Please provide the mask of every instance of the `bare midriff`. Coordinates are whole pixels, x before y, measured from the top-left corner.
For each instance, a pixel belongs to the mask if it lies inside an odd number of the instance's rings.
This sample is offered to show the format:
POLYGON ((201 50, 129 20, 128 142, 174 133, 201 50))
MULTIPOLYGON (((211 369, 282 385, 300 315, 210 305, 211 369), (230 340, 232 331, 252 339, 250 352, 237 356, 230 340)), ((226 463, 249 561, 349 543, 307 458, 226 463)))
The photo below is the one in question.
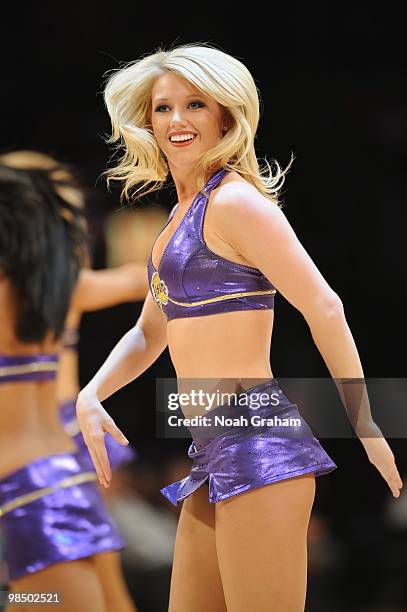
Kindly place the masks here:
POLYGON ((198 317, 174 319, 169 322, 167 328, 168 346, 173 364, 178 378, 207 378, 268 379, 273 378, 270 361, 270 351, 274 314, 274 309, 262 310, 238 311, 198 317))
MULTIPOLYGON (((0 479, 14 471, 39 458, 54 454, 77 451, 73 441, 65 432, 60 422, 57 407, 56 380, 40 381, 28 381, 0 383, 0 479)), ((62 345, 54 341, 50 332, 42 343, 24 343, 15 337, 15 313, 18 312, 16 296, 9 279, 0 277, 0 316, 2 323, 0 330, 0 354, 8 356, 34 356, 40 353, 49 354, 59 354, 62 345)))
POLYGON ((56 404, 56 381, 33 382, 13 382, 0 385, 0 478, 5 476, 40 457, 66 452, 76 452, 75 442, 65 433, 60 423, 56 404))

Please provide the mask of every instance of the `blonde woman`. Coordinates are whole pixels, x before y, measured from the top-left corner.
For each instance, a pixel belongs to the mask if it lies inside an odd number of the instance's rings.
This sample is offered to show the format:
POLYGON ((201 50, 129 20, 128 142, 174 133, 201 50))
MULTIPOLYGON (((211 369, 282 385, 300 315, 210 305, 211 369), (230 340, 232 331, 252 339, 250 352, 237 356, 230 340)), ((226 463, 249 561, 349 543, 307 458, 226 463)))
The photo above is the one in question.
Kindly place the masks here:
MULTIPOLYGON (((259 118, 259 100, 254 80, 243 63, 213 47, 193 44, 151 54, 117 71, 108 81, 105 97, 113 128, 112 139, 124 147, 119 166, 109 172, 111 178, 124 180, 124 195, 137 194, 159 188, 170 171, 179 200, 153 246, 148 267, 151 290, 136 325, 125 334, 90 383, 78 394, 77 417, 101 482, 108 486, 111 474, 104 443, 106 431, 124 445, 127 441, 100 403, 149 368, 168 345, 179 383, 184 389, 189 380, 216 380, 231 384, 239 393, 237 405, 217 405, 209 415, 249 416, 250 410, 239 402, 241 397, 257 399, 260 392, 274 399, 256 412, 263 417, 277 415, 295 419, 298 425, 285 434, 267 426, 258 432, 254 426, 209 434, 209 429, 190 427, 193 439, 188 454, 193 460, 190 476, 163 489, 164 495, 174 503, 184 500, 176 539, 169 608, 172 612, 230 611, 302 612, 306 594, 306 534, 315 492, 315 477, 336 467, 279 386, 270 367, 270 346, 274 317, 274 296, 277 291, 302 313, 332 377, 361 378, 364 374, 339 296, 329 286, 296 237, 276 199, 285 175, 278 166, 274 177, 269 164, 260 170, 253 145, 259 118)), ((367 407, 362 415, 365 435, 361 443, 397 498, 402 485, 391 450, 372 421, 367 407)))

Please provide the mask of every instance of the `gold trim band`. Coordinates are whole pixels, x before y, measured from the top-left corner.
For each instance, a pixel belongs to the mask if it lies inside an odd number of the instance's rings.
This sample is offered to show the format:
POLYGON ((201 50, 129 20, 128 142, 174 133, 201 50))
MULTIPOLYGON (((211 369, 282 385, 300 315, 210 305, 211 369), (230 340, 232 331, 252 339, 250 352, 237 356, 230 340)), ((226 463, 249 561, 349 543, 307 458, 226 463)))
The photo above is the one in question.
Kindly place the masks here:
POLYGON ((160 277, 158 271, 155 270, 151 278, 150 286, 153 297, 163 311, 163 305, 166 305, 169 301, 173 304, 187 308, 207 304, 214 303, 222 301, 241 297, 265 295, 274 295, 277 291, 276 289, 257 291, 236 292, 192 302, 179 302, 170 297, 167 285, 165 283, 160 277))
POLYGON ((173 300, 169 295, 167 299, 176 305, 186 307, 192 307, 221 301, 234 298, 241 297, 260 295, 273 295, 277 292, 274 288, 273 290, 269 290, 246 292, 230 293, 230 294, 219 296, 198 301, 195 301, 191 303, 186 303, 180 302, 173 300))
POLYGON ((41 372, 48 371, 52 372, 57 371, 58 367, 58 363, 52 362, 41 362, 35 363, 0 367, 0 376, 15 375, 36 372, 41 372))
POLYGON ((85 482, 97 480, 97 473, 88 471, 80 473, 62 480, 56 485, 39 489, 27 494, 22 495, 6 503, 2 506, 0 506, 0 517, 13 510, 28 504, 54 492, 60 489, 69 487, 75 484, 81 484, 85 482))

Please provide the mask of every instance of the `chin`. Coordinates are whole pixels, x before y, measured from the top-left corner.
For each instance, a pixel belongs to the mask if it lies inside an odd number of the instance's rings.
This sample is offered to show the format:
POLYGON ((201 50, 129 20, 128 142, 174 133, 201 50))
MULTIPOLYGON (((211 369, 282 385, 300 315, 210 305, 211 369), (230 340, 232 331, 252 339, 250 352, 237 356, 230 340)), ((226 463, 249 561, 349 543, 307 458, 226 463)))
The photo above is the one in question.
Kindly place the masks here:
POLYGON ((196 167, 199 157, 200 156, 188 154, 186 152, 182 155, 175 155, 171 157, 167 157, 168 161, 173 167, 186 168, 190 168, 191 166, 196 167))

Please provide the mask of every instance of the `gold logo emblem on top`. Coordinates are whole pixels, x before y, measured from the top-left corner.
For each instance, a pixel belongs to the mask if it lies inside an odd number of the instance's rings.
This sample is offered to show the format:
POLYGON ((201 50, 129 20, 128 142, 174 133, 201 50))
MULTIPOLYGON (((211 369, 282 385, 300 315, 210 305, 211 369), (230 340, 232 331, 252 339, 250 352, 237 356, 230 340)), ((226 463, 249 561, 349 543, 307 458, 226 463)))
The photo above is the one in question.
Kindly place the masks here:
POLYGON ((152 294, 155 300, 159 305, 162 310, 162 305, 166 305, 168 302, 168 288, 165 283, 160 277, 157 271, 155 271, 152 276, 150 285, 151 285, 152 294))

